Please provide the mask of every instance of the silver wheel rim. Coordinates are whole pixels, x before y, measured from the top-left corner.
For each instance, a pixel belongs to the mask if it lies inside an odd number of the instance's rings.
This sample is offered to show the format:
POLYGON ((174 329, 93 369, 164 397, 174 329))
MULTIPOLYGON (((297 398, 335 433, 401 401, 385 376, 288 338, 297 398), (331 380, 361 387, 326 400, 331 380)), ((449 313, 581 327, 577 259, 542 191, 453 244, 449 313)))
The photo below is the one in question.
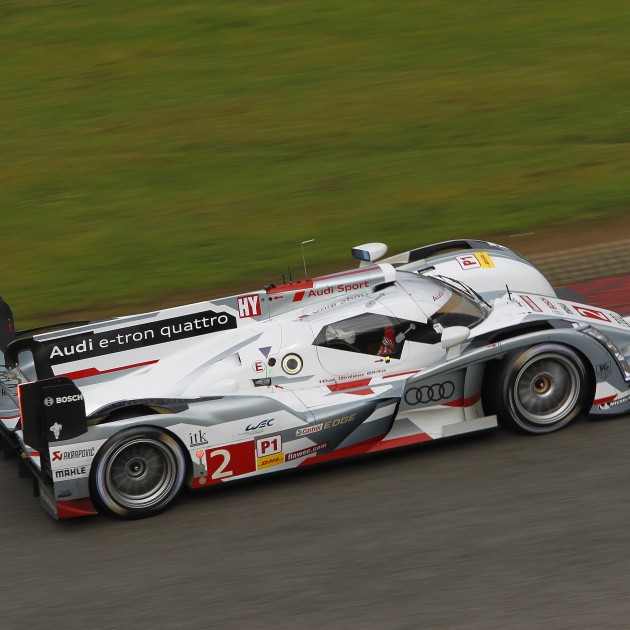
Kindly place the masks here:
POLYGON ((169 496, 177 480, 178 474, 177 460, 171 449, 161 442, 146 438, 136 438, 117 446, 109 459, 103 472, 105 486, 112 500, 124 507, 137 509, 154 506, 169 496))
POLYGON ((573 361, 555 353, 545 353, 534 357, 525 363, 519 371, 514 382, 513 391, 515 405, 520 415, 528 422, 538 425, 551 425, 559 422, 568 417, 574 409, 579 400, 581 379, 578 369, 573 361))

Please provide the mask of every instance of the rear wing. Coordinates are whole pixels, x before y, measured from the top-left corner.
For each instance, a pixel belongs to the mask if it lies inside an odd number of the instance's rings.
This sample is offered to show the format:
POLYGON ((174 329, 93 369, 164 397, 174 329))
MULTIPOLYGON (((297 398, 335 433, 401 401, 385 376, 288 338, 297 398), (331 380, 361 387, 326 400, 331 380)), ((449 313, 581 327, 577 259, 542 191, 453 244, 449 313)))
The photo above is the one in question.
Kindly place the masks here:
POLYGON ((459 252, 464 253, 471 250, 484 250, 508 252, 515 254, 503 246, 481 240, 469 239, 460 239, 458 240, 451 240, 432 244, 404 252, 381 260, 380 262, 385 262, 398 266, 425 260, 455 252, 459 252))

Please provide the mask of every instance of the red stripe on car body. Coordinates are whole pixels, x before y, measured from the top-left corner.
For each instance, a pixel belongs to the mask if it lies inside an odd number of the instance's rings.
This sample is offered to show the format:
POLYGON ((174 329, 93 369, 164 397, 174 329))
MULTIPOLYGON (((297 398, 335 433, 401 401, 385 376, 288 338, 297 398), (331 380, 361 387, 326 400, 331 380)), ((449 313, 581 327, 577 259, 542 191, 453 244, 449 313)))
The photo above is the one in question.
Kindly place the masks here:
POLYGON ((457 407, 467 407, 471 406, 480 400, 481 396, 480 393, 479 393, 467 398, 461 398, 457 400, 444 403, 444 406, 457 407))
POLYGON ((288 285, 284 285, 271 288, 266 291, 267 294, 272 294, 313 288, 314 281, 302 281, 294 283, 288 285))
POLYGON ((369 385, 372 379, 370 378, 350 381, 343 383, 338 383, 332 384, 327 386, 331 392, 345 391, 350 389, 365 388, 369 385))
POLYGON ((415 374, 421 371, 422 370, 413 370, 409 371, 400 373, 385 375, 382 377, 383 379, 392 378, 413 374, 415 374))
POLYGON ((594 400, 592 404, 592 407, 614 401, 617 397, 617 395, 612 395, 600 399, 594 400))
POLYGON ((105 370, 100 370, 94 367, 81 370, 60 375, 60 376, 64 376, 74 380, 96 376, 114 372, 136 368, 154 364, 160 361, 158 360, 153 360, 130 365, 113 368, 105 370))
MULTIPOLYGON (((357 270, 324 276, 316 278, 313 280, 306 280, 293 283, 287 285, 283 285, 271 288, 266 291, 267 294, 271 294, 285 292, 289 292, 299 290, 312 289, 317 281, 318 282, 360 274, 364 274, 376 271, 380 268, 374 265, 374 267, 364 268, 357 270)), ((294 301, 299 301, 294 298, 294 301)), ((299 298, 302 299, 303 295, 299 298)))
POLYGON ((416 434, 392 439, 383 441, 374 448, 369 451, 371 452, 377 452, 388 449, 412 445, 433 440, 427 433, 419 433, 421 434, 416 434))

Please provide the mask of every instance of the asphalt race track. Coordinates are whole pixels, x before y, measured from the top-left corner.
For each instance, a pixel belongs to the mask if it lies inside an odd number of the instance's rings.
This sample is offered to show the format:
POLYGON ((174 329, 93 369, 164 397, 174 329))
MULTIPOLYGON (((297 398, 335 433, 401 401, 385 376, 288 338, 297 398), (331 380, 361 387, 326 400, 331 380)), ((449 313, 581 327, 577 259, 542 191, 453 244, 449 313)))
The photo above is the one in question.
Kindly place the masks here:
MULTIPOLYGON (((0 608, 0 629, 179 628, 202 630, 208 628, 514 628, 630 628, 630 417, 601 421, 581 419, 563 431, 544 437, 517 436, 501 431, 320 468, 184 497, 174 508, 157 518, 134 522, 121 522, 99 517, 57 523, 48 517, 30 495, 30 482, 18 478, 14 461, 0 461, 2 601, 0 608)), ((612 295, 627 300, 622 288, 612 295)))

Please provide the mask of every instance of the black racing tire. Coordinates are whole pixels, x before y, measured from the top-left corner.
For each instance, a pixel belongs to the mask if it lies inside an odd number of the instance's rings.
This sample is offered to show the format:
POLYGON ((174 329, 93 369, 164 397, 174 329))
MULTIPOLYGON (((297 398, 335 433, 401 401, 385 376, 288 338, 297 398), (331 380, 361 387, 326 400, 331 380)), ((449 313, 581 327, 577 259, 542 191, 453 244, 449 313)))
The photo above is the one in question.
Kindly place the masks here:
POLYGON ((583 361, 575 350, 559 344, 547 343, 519 350, 508 355, 488 376, 495 382, 486 383, 486 392, 491 388, 494 393, 494 408, 502 425, 522 433, 533 434, 544 434, 556 431, 568 425, 582 410, 587 394, 589 375, 583 361))
POLYGON ((158 514, 172 504, 181 492, 186 474, 186 464, 183 450, 173 436, 161 429, 150 427, 134 427, 120 432, 111 437, 96 454, 90 473, 90 491, 93 502, 100 511, 111 516, 128 519, 144 518, 158 514))

